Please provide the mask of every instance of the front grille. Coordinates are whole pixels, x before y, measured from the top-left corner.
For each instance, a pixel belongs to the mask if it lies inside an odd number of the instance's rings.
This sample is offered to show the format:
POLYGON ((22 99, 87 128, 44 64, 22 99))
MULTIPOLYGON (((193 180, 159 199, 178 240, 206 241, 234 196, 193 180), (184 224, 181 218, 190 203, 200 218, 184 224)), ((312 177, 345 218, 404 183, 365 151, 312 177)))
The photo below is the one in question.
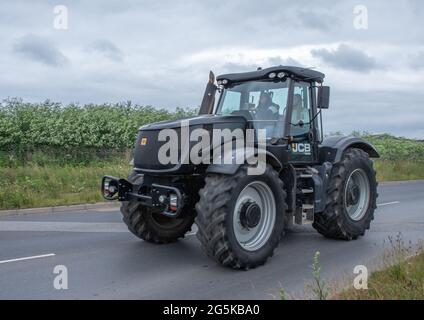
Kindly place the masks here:
MULTIPOLYGON (((135 168, 143 170, 170 170, 174 168, 176 164, 167 164, 165 165, 160 163, 158 155, 160 147, 164 145, 166 142, 159 141, 158 137, 160 130, 141 130, 138 135, 136 142, 134 153, 134 164, 135 168), (144 142, 142 146, 142 141, 144 142)), ((178 135, 180 130, 177 128, 178 135)))

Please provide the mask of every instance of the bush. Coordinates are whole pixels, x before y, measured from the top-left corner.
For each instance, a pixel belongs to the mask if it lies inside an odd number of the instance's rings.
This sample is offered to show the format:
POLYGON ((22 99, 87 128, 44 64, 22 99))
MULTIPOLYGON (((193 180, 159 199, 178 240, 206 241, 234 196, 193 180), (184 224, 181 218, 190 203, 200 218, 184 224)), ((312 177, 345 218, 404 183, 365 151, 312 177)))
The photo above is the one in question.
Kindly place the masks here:
POLYGON ((139 127, 146 124, 166 120, 188 116, 193 114, 194 110, 178 109, 174 112, 163 109, 156 109, 150 106, 133 105, 129 102, 125 103, 94 105, 90 104, 81 106, 72 104, 66 106, 48 101, 41 103, 24 103, 18 99, 9 99, 0 104, 0 150, 9 150, 19 148, 26 150, 38 148, 42 146, 66 148, 82 147, 87 148, 128 148, 133 146, 135 136, 139 127))
POLYGON ((67 163, 74 160, 80 163, 85 163, 95 155, 108 154, 108 150, 112 150, 112 154, 132 147, 139 127, 146 124, 166 120, 186 117, 195 114, 195 110, 182 109, 178 108, 173 112, 163 109, 156 109, 150 106, 133 105, 129 102, 124 103, 96 105, 92 104, 84 105, 71 104, 66 106, 46 100, 44 103, 25 103, 20 99, 9 99, 0 104, 0 165, 10 165, 35 159, 37 163, 44 164, 49 158, 58 156, 59 161, 65 159, 67 163))
MULTIPOLYGON (((371 143, 376 148, 380 155, 382 160, 389 160, 393 161, 402 160, 424 160, 424 140, 410 139, 402 137, 397 137, 386 133, 382 134, 372 134, 368 132, 353 131, 351 136, 359 137, 364 139, 371 143)), ((338 135, 342 135, 342 132, 332 132, 327 136, 338 135)))
POLYGON ((419 140, 410 139, 399 137, 395 137, 389 134, 383 134, 377 135, 365 134, 361 136, 366 140, 373 144, 380 154, 383 160, 424 160, 424 142, 419 140))

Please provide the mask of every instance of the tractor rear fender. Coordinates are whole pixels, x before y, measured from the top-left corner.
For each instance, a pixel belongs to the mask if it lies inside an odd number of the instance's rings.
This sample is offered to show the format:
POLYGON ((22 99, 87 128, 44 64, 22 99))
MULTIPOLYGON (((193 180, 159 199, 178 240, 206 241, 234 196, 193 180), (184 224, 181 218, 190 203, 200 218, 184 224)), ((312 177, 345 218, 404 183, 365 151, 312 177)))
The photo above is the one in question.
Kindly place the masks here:
POLYGON ((376 149, 375 149, 373 145, 363 139, 356 137, 335 136, 331 136, 324 139, 323 143, 319 147, 319 157, 320 163, 329 162, 333 164, 341 161, 344 152, 349 148, 356 148, 361 149, 369 154, 370 158, 379 158, 380 156, 376 149))
MULTIPOLYGON (((219 159, 215 162, 212 156, 211 164, 208 167, 206 171, 208 173, 216 173, 232 175, 236 173, 239 168, 243 163, 236 163, 236 159, 237 155, 244 155, 247 153, 251 155, 245 158, 245 163, 249 164, 253 163, 253 167, 258 165, 253 161, 255 156, 261 162, 261 158, 266 159, 266 163, 270 164, 279 174, 283 166, 279 160, 271 153, 269 151, 256 148, 250 152, 246 152, 246 148, 237 148, 232 151, 232 157, 233 163, 229 164, 225 164, 223 160, 219 159)), ((220 146, 224 151, 224 144, 220 146)))

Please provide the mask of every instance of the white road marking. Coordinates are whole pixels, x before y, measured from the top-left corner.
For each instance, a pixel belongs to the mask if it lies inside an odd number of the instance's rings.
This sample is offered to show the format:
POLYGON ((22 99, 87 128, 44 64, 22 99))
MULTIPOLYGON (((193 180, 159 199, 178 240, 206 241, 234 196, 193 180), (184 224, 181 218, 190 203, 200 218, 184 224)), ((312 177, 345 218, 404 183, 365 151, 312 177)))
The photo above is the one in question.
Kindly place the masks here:
POLYGON ((398 204, 401 202, 399 201, 392 201, 394 202, 389 202, 385 203, 377 204, 377 206, 384 206, 398 204))
POLYGON ((54 253, 50 253, 48 254, 40 255, 25 257, 13 259, 0 261, 0 265, 1 264, 12 262, 22 261, 36 259, 42 258, 55 256, 55 254, 54 253))

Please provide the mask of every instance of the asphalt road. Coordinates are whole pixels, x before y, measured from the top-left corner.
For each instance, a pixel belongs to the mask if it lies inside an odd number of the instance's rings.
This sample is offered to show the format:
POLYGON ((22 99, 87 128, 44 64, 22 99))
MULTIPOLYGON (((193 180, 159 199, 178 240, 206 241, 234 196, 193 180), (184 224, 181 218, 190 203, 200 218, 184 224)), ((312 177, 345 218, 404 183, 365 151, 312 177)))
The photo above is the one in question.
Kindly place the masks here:
POLYGON ((303 297, 305 293, 305 283, 312 281, 310 264, 315 251, 320 251, 323 275, 326 279, 341 281, 353 276, 354 266, 361 264, 373 269, 377 264, 384 249, 388 247, 387 238, 401 233, 404 241, 415 243, 424 238, 424 181, 402 183, 391 183, 380 186, 376 218, 366 236, 351 242, 328 240, 316 233, 311 226, 300 226, 287 233, 271 260, 266 265, 250 271, 237 271, 224 268, 211 261, 204 255, 194 234, 189 234, 184 240, 168 245, 154 245, 140 240, 131 235, 121 221, 120 213, 114 210, 75 212, 0 217, 0 299, 223 299, 278 299, 281 286, 294 297, 303 297), (68 275, 68 289, 54 289, 54 268, 58 265, 66 266, 68 275))

